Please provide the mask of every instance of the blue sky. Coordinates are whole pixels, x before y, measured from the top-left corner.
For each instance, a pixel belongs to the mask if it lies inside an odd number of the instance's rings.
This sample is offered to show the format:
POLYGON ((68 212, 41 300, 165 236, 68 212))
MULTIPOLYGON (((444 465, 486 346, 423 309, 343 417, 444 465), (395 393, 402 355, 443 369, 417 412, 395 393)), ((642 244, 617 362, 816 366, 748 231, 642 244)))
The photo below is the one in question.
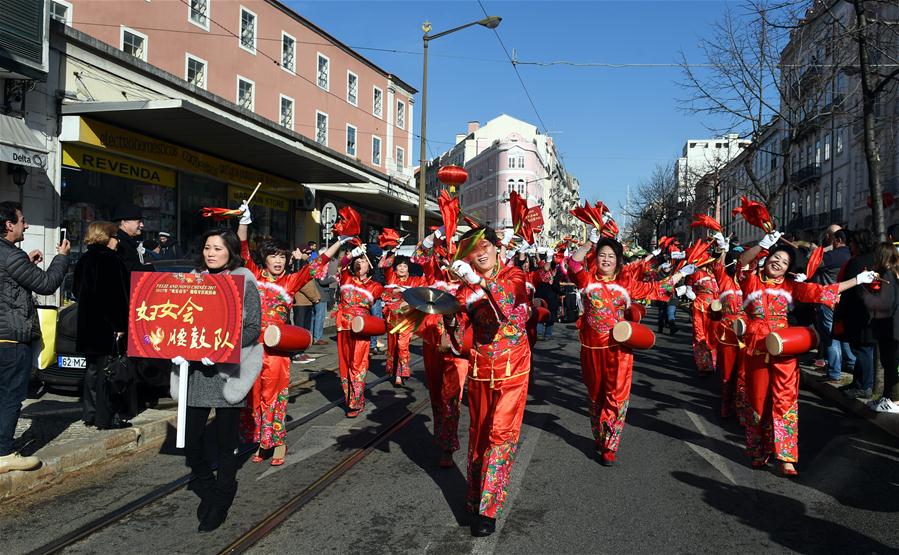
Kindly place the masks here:
MULTIPOLYGON (((676 84, 682 77, 678 68, 581 68, 559 65, 544 67, 520 65, 519 69, 548 130, 553 134, 568 170, 580 179, 582 197, 616 207, 625 200, 627 185, 633 186, 650 173, 656 163, 673 161, 687 139, 712 136, 705 126, 716 123, 678 110, 677 100, 688 94, 676 84)), ((727 8, 724 1, 635 1, 567 2, 482 0, 489 13, 504 18, 498 31, 507 48, 521 61, 557 61, 652 64, 677 63, 680 49, 693 61, 702 62, 694 49, 700 38, 711 35, 711 26, 727 8)), ((455 134, 464 132, 468 120, 486 121, 503 112, 541 126, 493 31, 476 26, 431 42, 429 64, 428 126, 429 157, 449 148, 455 134)), ((333 0, 312 2, 288 1, 292 8, 349 45, 421 52, 421 23, 428 19, 436 33, 484 17, 477 1, 350 2, 333 0)), ((360 53, 419 89, 422 76, 421 55, 359 49, 360 53)), ((420 131, 419 114, 416 110, 415 130, 420 131)))

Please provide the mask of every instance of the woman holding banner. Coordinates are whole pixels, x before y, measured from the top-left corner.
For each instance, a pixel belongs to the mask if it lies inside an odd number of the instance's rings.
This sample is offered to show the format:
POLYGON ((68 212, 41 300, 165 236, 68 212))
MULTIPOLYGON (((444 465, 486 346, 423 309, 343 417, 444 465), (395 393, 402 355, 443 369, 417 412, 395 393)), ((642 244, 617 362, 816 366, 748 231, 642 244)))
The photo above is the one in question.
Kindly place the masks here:
POLYGON ((196 264, 195 272, 239 276, 244 280, 242 315, 241 351, 239 364, 212 363, 209 359, 188 363, 180 356, 172 360, 177 370, 172 372, 172 395, 177 398, 179 368, 189 368, 188 382, 185 455, 187 463, 196 478, 191 486, 201 499, 197 512, 200 533, 217 529, 225 520, 237 490, 237 480, 240 412, 245 405, 245 398, 262 369, 262 347, 258 340, 261 328, 260 298, 253 273, 243 267, 238 237, 230 230, 218 229, 208 231, 202 237, 202 252, 196 264), (217 456, 207 459, 205 441, 209 413, 215 408, 215 422, 208 428, 214 431, 217 456), (217 473, 213 473, 212 464, 216 460, 218 464, 217 473))

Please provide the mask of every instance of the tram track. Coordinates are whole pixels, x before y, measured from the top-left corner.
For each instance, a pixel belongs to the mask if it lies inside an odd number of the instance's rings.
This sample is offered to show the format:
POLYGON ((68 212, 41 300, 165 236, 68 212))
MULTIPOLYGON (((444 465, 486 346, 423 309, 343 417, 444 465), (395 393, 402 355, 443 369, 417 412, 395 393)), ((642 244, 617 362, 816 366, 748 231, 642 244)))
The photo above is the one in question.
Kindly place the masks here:
MULTIPOLYGON (((228 547, 238 554, 261 538, 256 530, 261 528, 269 531, 300 508, 369 453, 375 447, 401 428, 426 405, 426 400, 420 403, 397 421, 389 425, 361 447, 338 463, 302 492, 239 538, 228 547)), ((40 555, 58 553, 122 521, 134 513, 166 498, 189 485, 193 478, 193 474, 187 474, 158 487, 144 495, 95 519, 56 539, 28 552, 29 555, 40 555)), ((286 431, 289 432, 344 404, 345 400, 341 398, 323 405, 286 424, 286 431)), ((321 370, 289 386, 291 399, 296 396, 303 385, 313 382, 321 375, 335 373, 336 369, 321 370)), ((386 375, 366 384, 367 392, 391 378, 386 375)), ((255 446, 247 446, 239 452, 239 457, 245 457, 255 450, 255 446)))

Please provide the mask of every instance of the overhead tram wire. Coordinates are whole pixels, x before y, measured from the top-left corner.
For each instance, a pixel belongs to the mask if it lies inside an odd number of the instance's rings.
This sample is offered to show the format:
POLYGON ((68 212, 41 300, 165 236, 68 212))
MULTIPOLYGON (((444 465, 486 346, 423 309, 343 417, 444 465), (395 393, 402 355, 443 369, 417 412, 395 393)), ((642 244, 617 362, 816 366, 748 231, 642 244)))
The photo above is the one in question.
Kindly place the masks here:
MULTIPOLYGON (((545 123, 539 112, 533 99, 518 69, 517 64, 510 54, 496 28, 493 29, 493 30, 515 73, 523 89, 540 124, 545 132, 549 130, 549 128, 545 123)), ((478 4, 486 17, 490 17, 484 5, 481 0, 477 0, 478 4)))

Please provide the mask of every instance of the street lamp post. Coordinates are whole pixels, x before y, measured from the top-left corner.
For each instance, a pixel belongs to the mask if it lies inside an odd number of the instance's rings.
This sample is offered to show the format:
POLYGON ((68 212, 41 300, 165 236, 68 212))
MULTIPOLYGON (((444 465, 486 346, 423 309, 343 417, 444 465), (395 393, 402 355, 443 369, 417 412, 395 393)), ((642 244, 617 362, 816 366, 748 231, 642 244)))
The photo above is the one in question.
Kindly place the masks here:
POLYGON ((501 22, 501 17, 495 16, 489 16, 483 19, 465 24, 446 31, 430 35, 431 27, 430 21, 422 24, 423 38, 423 74, 421 103, 420 148, 419 183, 418 232, 419 242, 424 238, 426 206, 426 133, 427 109, 428 48, 430 41, 475 25, 480 25, 492 29, 496 28, 501 22))

